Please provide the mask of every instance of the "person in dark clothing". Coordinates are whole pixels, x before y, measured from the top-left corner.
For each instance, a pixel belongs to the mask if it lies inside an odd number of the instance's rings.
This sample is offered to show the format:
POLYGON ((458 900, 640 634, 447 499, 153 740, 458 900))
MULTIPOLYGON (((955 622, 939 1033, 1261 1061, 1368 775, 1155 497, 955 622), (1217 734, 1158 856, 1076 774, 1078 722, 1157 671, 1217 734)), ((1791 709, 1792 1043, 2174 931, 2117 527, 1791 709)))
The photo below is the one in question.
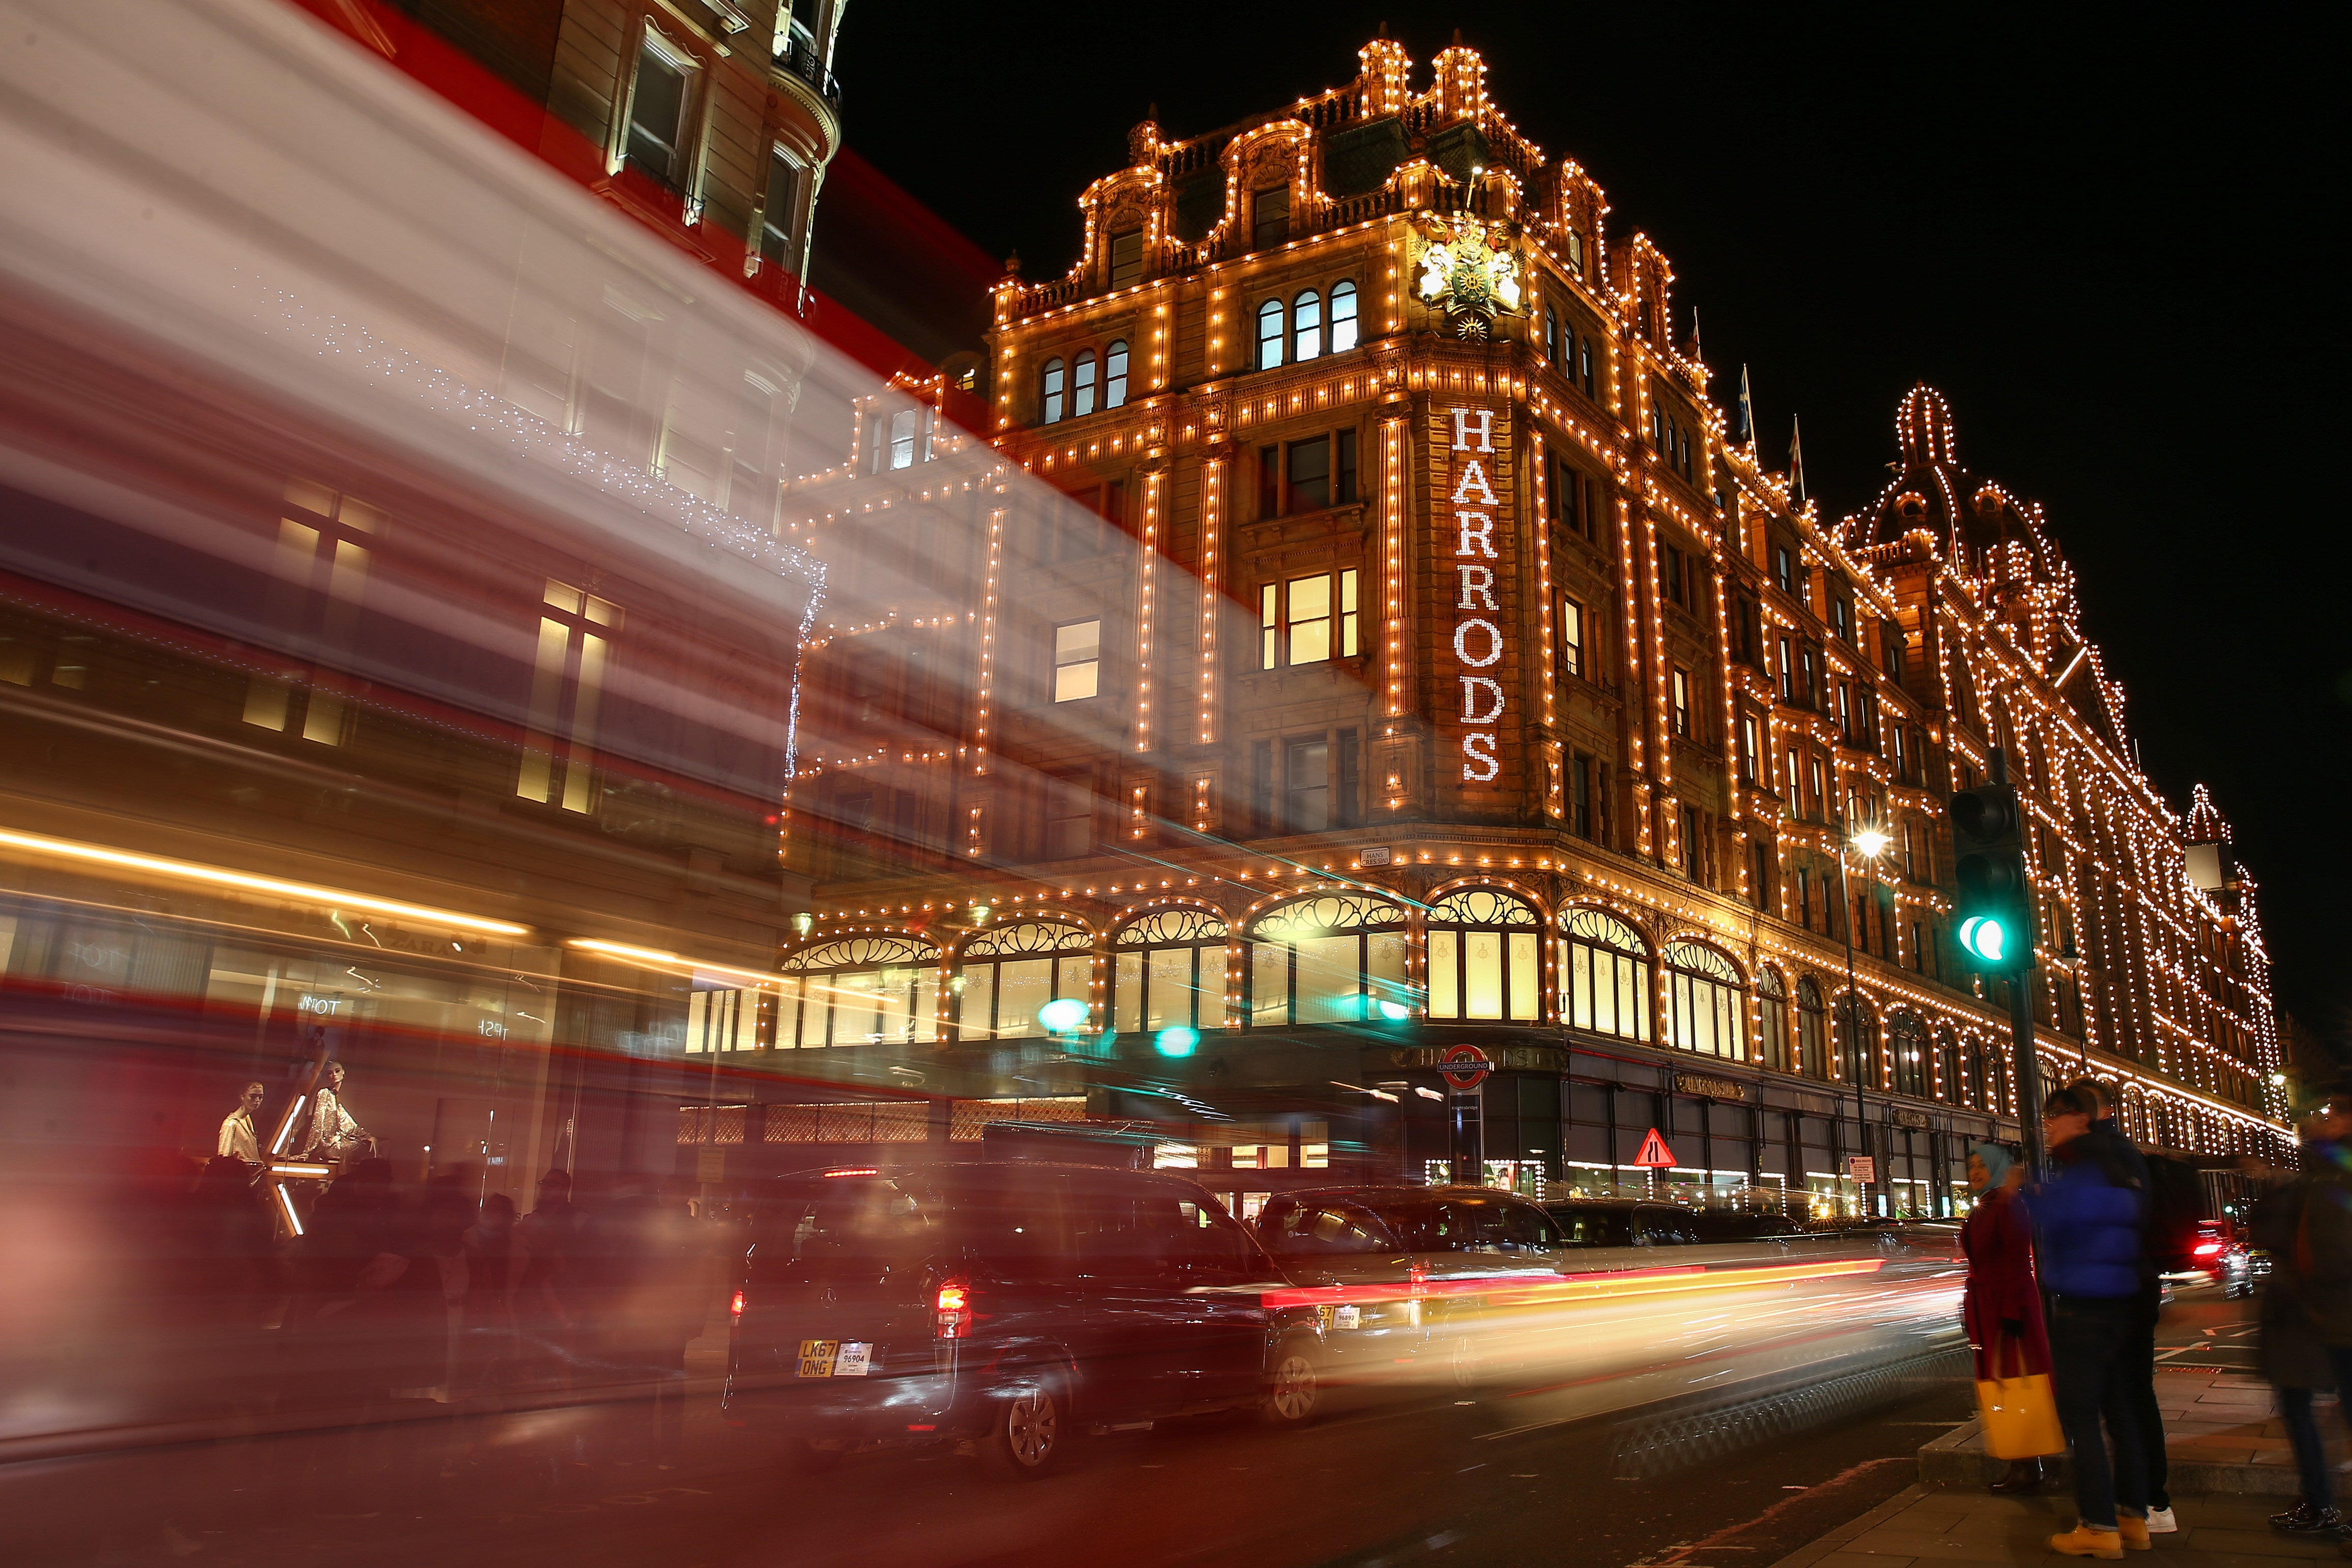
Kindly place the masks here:
POLYGON ((2311 1410, 2311 1389, 2331 1382, 2341 1397, 2352 1385, 2352 1092, 2331 1094, 2303 1123, 2304 1171, 2287 1188, 2265 1199, 2256 1212, 2256 1244, 2270 1247, 2275 1263, 2262 1310, 2263 1371, 2279 1388, 2281 1405, 2302 1475, 2303 1496, 2297 1508, 2273 1518, 2273 1525, 2293 1533, 2337 1529, 2324 1446, 2311 1410), (2312 1363, 2310 1341, 2316 1341, 2326 1363, 2324 1371, 2312 1363), (2296 1390, 2289 1378, 2306 1384, 2296 1390))
MULTIPOLYGON (((2162 1307, 2159 1263, 2144 1245, 2139 1318, 2127 1348, 2127 1392, 2133 1402, 2147 1472, 2147 1529, 2151 1534, 2171 1533, 2178 1530, 2168 1491, 2168 1458, 2163 1436, 2162 1415, 2155 1394, 2156 1333, 2162 1307)), ((2070 1091, 2088 1099, 2092 1106, 2091 1135, 2131 1150, 2116 1120, 2116 1101, 2110 1085, 2086 1077, 2066 1086, 2070 1091)), ((2152 1193, 2150 1185, 2143 1180, 2142 1192, 2152 1193)), ((2143 1203, 2143 1223, 2147 1217, 2147 1203, 2143 1203)))
POLYGON ((2300 1180, 2275 1188, 2258 1200, 2250 1220, 2250 1245, 2272 1254, 2273 1269, 2260 1306, 2259 1367, 2274 1390, 2297 1465, 2301 1493, 2296 1506, 2270 1517, 2272 1527, 2286 1533, 2321 1533, 2340 1530, 2344 1521, 2333 1500, 2332 1470, 2314 1411, 2314 1393, 2338 1386, 2326 1345, 2311 1316, 2297 1263, 2297 1237, 2303 1232, 2302 1207, 2312 1193, 2310 1185, 2300 1180))
POLYGON ((547 1171, 539 1184, 534 1208, 518 1226, 526 1259, 513 1302, 518 1329, 533 1336, 553 1380, 563 1385, 584 1385, 595 1378, 599 1309, 607 1267, 600 1228, 590 1214, 572 1202, 571 1174, 559 1169, 547 1171))
MULTIPOLYGON (((1974 1352, 1976 1377, 1980 1381, 2049 1373, 2051 1362, 2032 1248, 2032 1222, 2024 1201, 2018 1194, 2025 1172, 2003 1145, 1979 1143, 1969 1153, 1967 1174, 1979 1198, 1962 1227, 1960 1244, 1969 1265, 1962 1312, 1964 1328, 1974 1352)), ((2007 1473, 1990 1489, 2000 1493, 2031 1492, 2043 1479, 2041 1458, 2011 1459, 2007 1473)))
POLYGON ((2042 1283, 2053 1298, 2050 1334, 2058 1414, 2072 1447, 2078 1520, 2075 1530, 2048 1538, 2051 1549, 2064 1555, 2119 1559, 2126 1548, 2147 1549, 2147 1471, 2130 1377, 2143 1276, 2146 1168, 2137 1151, 2116 1135, 2093 1131, 2094 1105, 2086 1097, 2062 1089, 2045 1101, 2042 1122, 2054 1170, 2029 1196, 2037 1229, 2037 1258, 2042 1283), (2112 1465, 2105 1438, 2115 1445, 2112 1465))

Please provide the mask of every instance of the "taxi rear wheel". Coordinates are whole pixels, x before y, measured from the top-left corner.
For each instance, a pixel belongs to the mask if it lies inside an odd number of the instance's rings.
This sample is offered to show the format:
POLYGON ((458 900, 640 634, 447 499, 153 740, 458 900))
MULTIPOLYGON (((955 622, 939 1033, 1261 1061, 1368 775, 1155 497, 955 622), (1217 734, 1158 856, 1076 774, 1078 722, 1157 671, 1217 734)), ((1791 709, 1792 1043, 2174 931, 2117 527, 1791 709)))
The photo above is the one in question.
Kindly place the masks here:
POLYGON ((1010 1389, 996 1402, 982 1451, 996 1473, 1011 1479, 1039 1479, 1058 1468, 1064 1458, 1068 1437, 1066 1403, 1058 1387, 1048 1379, 1010 1389))
POLYGON ((1320 1377, 1310 1346, 1303 1340, 1288 1342, 1277 1348, 1268 1370, 1265 1391, 1260 1405, 1260 1417, 1265 1424, 1280 1428, 1298 1428, 1312 1422, 1320 1406, 1320 1377))

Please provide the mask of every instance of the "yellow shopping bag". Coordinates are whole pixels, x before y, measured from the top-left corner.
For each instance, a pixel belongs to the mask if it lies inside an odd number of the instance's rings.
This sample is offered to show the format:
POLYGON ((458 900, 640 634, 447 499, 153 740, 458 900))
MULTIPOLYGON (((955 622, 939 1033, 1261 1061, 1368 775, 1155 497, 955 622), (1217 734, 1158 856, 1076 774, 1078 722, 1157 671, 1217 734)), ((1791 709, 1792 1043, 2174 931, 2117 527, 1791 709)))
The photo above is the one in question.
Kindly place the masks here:
POLYGON ((2008 1461, 2063 1453, 2065 1441, 2055 1406, 2049 1375, 2034 1374, 1976 1382, 1985 1452, 1994 1458, 2008 1461))

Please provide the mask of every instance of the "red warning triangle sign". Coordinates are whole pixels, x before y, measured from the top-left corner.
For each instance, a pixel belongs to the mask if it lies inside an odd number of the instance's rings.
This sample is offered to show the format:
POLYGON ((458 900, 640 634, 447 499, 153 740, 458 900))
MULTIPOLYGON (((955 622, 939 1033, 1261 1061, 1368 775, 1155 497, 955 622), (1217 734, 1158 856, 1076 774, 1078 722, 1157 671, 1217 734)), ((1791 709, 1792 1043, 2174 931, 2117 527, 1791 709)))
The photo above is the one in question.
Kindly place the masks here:
POLYGON ((1639 1167, 1662 1168, 1672 1167, 1676 1162, 1656 1128, 1653 1127, 1649 1131, 1632 1163, 1639 1167))

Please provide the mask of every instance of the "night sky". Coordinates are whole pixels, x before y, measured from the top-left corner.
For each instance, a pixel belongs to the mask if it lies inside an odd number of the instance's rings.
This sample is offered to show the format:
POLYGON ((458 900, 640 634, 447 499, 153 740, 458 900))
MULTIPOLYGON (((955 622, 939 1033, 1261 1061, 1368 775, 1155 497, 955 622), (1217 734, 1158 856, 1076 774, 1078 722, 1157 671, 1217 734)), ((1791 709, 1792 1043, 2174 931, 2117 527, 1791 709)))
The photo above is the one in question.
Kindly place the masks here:
MULTIPOLYGON (((1384 17, 1416 59, 1415 91, 1454 28, 1484 54, 1500 108, 1548 154, 1578 159, 1610 193, 1612 235, 1647 230, 1675 265, 1678 339, 1696 307, 1721 400, 1749 365, 1769 458, 1782 458, 1791 413, 1802 416, 1807 481, 1832 517, 1864 504, 1885 481, 1896 398, 1923 378, 1950 398, 1963 464, 2042 502, 2082 582, 2086 629, 2127 694, 2126 721, 2154 781, 2180 809, 2195 782, 2210 784, 2260 893, 2283 1005, 2352 1058, 2352 837, 2341 800, 2352 758, 2352 642, 2339 601, 2350 583, 2342 499, 2323 475, 2343 431, 2341 306, 2321 282, 2322 247, 2347 184, 2323 56, 2253 11, 1864 10, 1791 18, 1787 8, 1465 5, 1423 13, 1344 4, 932 7, 852 0, 837 55, 849 148, 978 248, 940 231, 929 242, 950 271, 976 272, 1016 247, 1031 278, 1059 275, 1080 243, 1075 198, 1090 180, 1124 163, 1126 131, 1154 103, 1169 137, 1189 136, 1344 82, 1384 17)), ((845 199, 835 247, 857 231, 845 199)))

